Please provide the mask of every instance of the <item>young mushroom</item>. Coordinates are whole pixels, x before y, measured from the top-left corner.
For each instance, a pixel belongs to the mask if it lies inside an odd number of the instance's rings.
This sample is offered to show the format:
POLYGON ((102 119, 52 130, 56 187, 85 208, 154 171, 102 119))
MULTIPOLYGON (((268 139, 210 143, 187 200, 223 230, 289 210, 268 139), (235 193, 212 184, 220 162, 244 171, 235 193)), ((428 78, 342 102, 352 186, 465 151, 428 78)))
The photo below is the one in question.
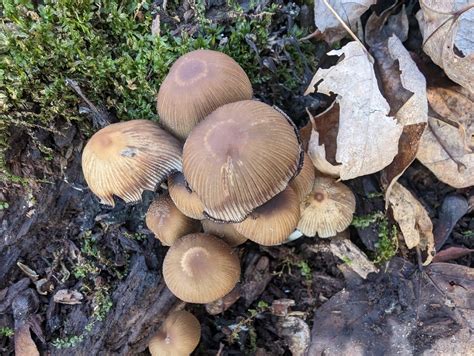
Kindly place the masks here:
POLYGON ((139 201, 144 190, 154 190, 157 184, 166 179, 169 174, 176 171, 181 171, 181 158, 182 150, 180 142, 150 120, 132 120, 125 122, 112 124, 96 132, 87 143, 82 154, 82 168, 85 179, 92 192, 100 198, 101 203, 114 206, 114 195, 120 197, 127 203, 139 201))
POLYGON ((313 187, 314 182, 315 178, 315 169, 313 164, 309 156, 305 152, 304 154, 303 165, 299 174, 290 181, 289 186, 294 190, 297 195, 300 202, 310 193, 313 187))
POLYGON ((182 56, 174 63, 160 88, 157 99, 157 110, 160 117, 160 122, 163 127, 178 138, 184 141, 196 124, 220 106, 237 101, 252 99, 252 89, 250 80, 244 71, 235 60, 223 53, 210 50, 196 50, 182 56))
POLYGON ((220 223, 209 220, 203 220, 201 221, 204 232, 221 238, 232 247, 240 245, 246 242, 247 238, 237 231, 232 224, 226 223, 220 223))
POLYGON ((300 206, 301 214, 297 229, 307 236, 315 236, 317 233, 319 237, 324 238, 331 237, 344 230, 350 225, 355 209, 355 197, 351 190, 344 184, 332 178, 319 176, 321 177, 316 177, 312 191, 306 197, 300 206))
POLYGON ((192 353, 199 343, 201 335, 201 327, 199 322, 194 315, 186 311, 182 310, 171 313, 165 320, 156 335, 149 341, 149 350, 152 356, 187 356, 192 353))
POLYGON ((232 290, 239 280, 240 276, 240 263, 237 255, 223 240, 208 234, 198 233, 184 236, 173 244, 166 254, 163 264, 163 275, 166 284, 173 294, 185 302, 194 303, 209 303, 222 297, 232 290))
POLYGON ((289 182, 297 173, 302 163, 303 156, 294 125, 277 110, 261 102, 248 100, 225 105, 217 109, 195 127, 186 141, 183 151, 183 173, 191 189, 195 191, 205 206, 205 214, 209 219, 224 222, 240 222, 256 208, 262 205, 286 188, 289 182))
POLYGON ((169 177, 168 182, 168 188, 171 198, 175 204, 178 209, 185 215, 191 218, 198 220, 202 220, 205 218, 203 213, 205 208, 202 202, 199 198, 196 193, 190 191, 186 186, 183 174, 181 173, 176 173, 169 177))
POLYGON ((200 231, 200 225, 199 221, 191 219, 183 214, 174 204, 168 193, 166 193, 156 197, 150 205, 146 214, 146 225, 162 243, 165 246, 170 246, 181 237, 188 234, 200 231))
POLYGON ((281 244, 287 241, 289 235, 293 232, 297 225, 300 216, 299 203, 298 197, 291 187, 287 187, 285 190, 257 209, 242 222, 233 225, 236 230, 249 239, 259 244, 267 246, 281 244))

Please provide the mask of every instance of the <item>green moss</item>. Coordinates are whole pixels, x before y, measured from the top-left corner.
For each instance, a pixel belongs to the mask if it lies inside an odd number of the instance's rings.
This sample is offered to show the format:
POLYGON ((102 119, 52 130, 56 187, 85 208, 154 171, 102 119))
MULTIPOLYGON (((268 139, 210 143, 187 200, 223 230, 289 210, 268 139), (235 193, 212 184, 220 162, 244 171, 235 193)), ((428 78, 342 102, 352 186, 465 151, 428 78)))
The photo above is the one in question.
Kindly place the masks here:
MULTIPOLYGON (((152 18, 151 1, 84 0, 42 1, 40 5, 24 0, 3 0, 3 17, 0 23, 0 171, 3 180, 15 179, 6 169, 4 154, 7 149, 9 127, 40 128, 54 132, 56 122, 67 120, 78 122, 82 132, 90 134, 90 124, 78 114, 77 105, 80 101, 65 82, 66 77, 75 80, 93 102, 102 103, 121 120, 138 119, 157 119, 155 109, 155 97, 160 85, 170 66, 179 56, 191 50, 201 48, 215 49, 229 54, 241 64, 255 85, 276 82, 291 90, 301 84, 295 71, 303 75, 303 64, 294 47, 284 40, 292 36, 299 36, 303 33, 296 26, 281 36, 283 48, 294 59, 277 64, 277 72, 263 72, 258 58, 269 53, 273 44, 269 29, 278 6, 271 5, 258 14, 247 14, 234 7, 230 23, 219 25, 205 18, 203 3, 198 1, 195 6, 198 28, 192 35, 185 32, 175 35, 163 24, 160 35, 151 35, 152 18), (250 47, 249 42, 255 43, 258 54, 250 47)), ((51 147, 39 146, 44 158, 49 160, 53 157, 51 147)), ((313 57, 313 46, 308 43, 301 45, 303 51, 313 57)))

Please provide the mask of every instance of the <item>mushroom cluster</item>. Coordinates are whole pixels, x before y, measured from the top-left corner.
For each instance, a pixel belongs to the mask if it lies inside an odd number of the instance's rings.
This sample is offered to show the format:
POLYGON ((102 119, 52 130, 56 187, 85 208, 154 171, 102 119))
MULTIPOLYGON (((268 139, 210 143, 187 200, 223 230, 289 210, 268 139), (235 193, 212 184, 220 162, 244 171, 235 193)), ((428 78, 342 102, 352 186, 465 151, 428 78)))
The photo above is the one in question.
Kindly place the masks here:
MULTIPOLYGON (((135 120, 111 125, 100 130, 88 142, 83 153, 83 169, 85 178, 90 188, 100 199, 102 203, 114 206, 114 195, 129 203, 139 201, 144 190, 153 190, 167 179, 167 192, 155 197, 146 214, 146 225, 165 246, 170 246, 163 263, 163 275, 168 288, 181 300, 191 303, 209 303, 225 296, 235 287, 240 278, 240 264, 237 252, 234 247, 248 240, 267 246, 282 244, 300 235, 330 237, 348 227, 355 209, 355 198, 349 188, 333 179, 317 174, 309 156, 303 151, 298 130, 290 119, 278 109, 252 99, 252 89, 249 79, 241 67, 230 57, 222 53, 206 50, 197 50, 184 55, 173 64, 158 93, 157 106, 161 126, 146 120, 135 120)), ((149 345, 157 350, 163 342, 157 339, 149 345)))

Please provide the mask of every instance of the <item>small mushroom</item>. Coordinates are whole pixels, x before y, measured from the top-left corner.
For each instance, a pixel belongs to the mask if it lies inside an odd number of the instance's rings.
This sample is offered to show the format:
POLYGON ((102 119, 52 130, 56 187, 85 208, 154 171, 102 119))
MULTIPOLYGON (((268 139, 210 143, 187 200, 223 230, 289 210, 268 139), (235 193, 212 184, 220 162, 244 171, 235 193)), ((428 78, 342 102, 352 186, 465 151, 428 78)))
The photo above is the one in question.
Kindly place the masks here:
POLYGON ((182 148, 178 140, 163 130, 156 124, 148 120, 133 120, 109 125, 95 133, 87 143, 84 149, 82 157, 82 167, 85 179, 92 192, 100 198, 101 203, 114 206, 114 194, 128 203, 140 201, 143 190, 154 190, 157 184, 166 179, 168 175, 175 171, 181 171, 181 158, 182 148))
POLYGON ((178 209, 185 215, 191 218, 199 220, 203 220, 205 218, 203 213, 204 211, 204 206, 197 194, 191 191, 187 188, 185 183, 184 176, 180 173, 176 173, 169 177, 168 182, 168 188, 171 198, 175 204, 178 209))
POLYGON ((181 140, 185 140, 195 125, 220 106, 237 101, 252 99, 252 89, 250 80, 244 71, 235 60, 223 53, 210 50, 196 50, 182 56, 174 63, 160 88, 157 99, 157 110, 160 117, 160 122, 163 127, 181 140))
POLYGON ((183 151, 183 173, 191 189, 195 191, 205 206, 205 214, 208 219, 224 222, 240 222, 256 208, 262 205, 286 188, 289 182, 297 173, 303 158, 301 149, 294 124, 278 111, 262 102, 248 100, 225 105, 217 109, 195 127, 186 141, 183 151))
POLYGON ((171 313, 165 320, 156 335, 149 341, 149 350, 152 356, 186 356, 190 355, 199 343, 201 335, 201 327, 199 322, 194 315, 186 311, 182 310, 171 313))
POLYGON ((188 234, 200 231, 200 225, 199 221, 191 219, 183 214, 174 204, 168 193, 156 197, 150 205, 146 215, 146 225, 162 243, 165 246, 170 246, 181 237, 188 234))
POLYGON ((344 184, 328 177, 316 177, 312 191, 306 197, 300 206, 301 213, 301 217, 297 227, 305 236, 315 236, 317 233, 319 237, 324 238, 331 237, 344 230, 350 225, 355 209, 355 197, 351 190, 344 184))
POLYGON ((239 281, 240 275, 240 263, 237 255, 223 240, 208 234, 198 233, 185 236, 174 243, 168 251, 163 262, 163 274, 165 282, 172 293, 185 302, 194 303, 209 303, 222 297, 231 291, 239 281))
POLYGON ((249 216, 245 220, 240 223, 233 225, 236 230, 249 239, 259 244, 268 246, 281 244, 288 240, 288 236, 293 232, 297 225, 300 217, 299 202, 296 194, 291 187, 287 187, 285 190, 257 209, 249 216))
POLYGON ((203 220, 201 221, 203 228, 204 232, 221 238, 232 247, 240 245, 246 242, 247 238, 241 234, 236 230, 232 224, 224 223, 220 223, 209 220, 203 220))
POLYGON ((314 182, 315 178, 315 169, 313 164, 309 156, 305 152, 304 154, 303 165, 299 174, 290 181, 289 186, 294 190, 297 195, 300 202, 306 197, 306 195, 310 193, 313 187, 314 182))

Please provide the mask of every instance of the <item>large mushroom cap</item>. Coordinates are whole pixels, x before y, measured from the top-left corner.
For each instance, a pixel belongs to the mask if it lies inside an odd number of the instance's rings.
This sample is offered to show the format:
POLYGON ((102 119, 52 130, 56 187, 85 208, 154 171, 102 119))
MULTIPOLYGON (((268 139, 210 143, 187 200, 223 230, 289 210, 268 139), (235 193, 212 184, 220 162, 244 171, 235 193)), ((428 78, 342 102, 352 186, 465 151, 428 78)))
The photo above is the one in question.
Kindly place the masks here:
POLYGON ((209 220, 203 220, 201 221, 204 232, 221 238, 232 247, 234 247, 244 243, 247 241, 247 238, 237 231, 233 225, 228 223, 220 223, 209 220))
POLYGON ((303 165, 299 174, 290 181, 289 186, 294 190, 297 195, 300 202, 306 197, 306 195, 310 193, 313 187, 314 182, 315 178, 315 169, 313 164, 309 156, 304 152, 304 158, 303 165))
POLYGON ((149 341, 149 349, 152 356, 188 356, 196 348, 200 341, 201 331, 200 323, 195 316, 185 310, 171 313, 166 319, 156 335, 149 341))
POLYGON ((216 109, 225 104, 252 98, 252 89, 250 81, 246 74, 236 61, 224 53, 210 50, 196 50, 182 56, 174 63, 160 88, 157 100, 157 108, 161 124, 168 131, 183 140, 187 137, 195 125, 216 109))
POLYGON ((205 212, 210 219, 227 222, 240 222, 251 212, 285 189, 289 181, 297 172, 302 158, 300 145, 294 125, 278 111, 261 102, 248 100, 225 105, 216 110, 195 127, 185 143, 183 154, 183 173, 192 190, 196 192, 206 208, 205 212))
POLYGON ((190 218, 186 216, 175 206, 168 193, 156 197, 150 205, 146 215, 146 225, 162 243, 165 246, 170 246, 181 237, 188 234, 200 231, 200 225, 199 221, 190 218))
POLYGON ((325 238, 333 236, 344 230, 350 225, 355 209, 355 197, 351 190, 344 184, 328 177, 316 177, 313 188, 311 192, 300 205, 301 213, 301 217, 297 227, 305 236, 315 236, 317 233, 319 237, 325 238))
POLYGON ((204 206, 199 198, 196 193, 192 192, 187 188, 185 183, 184 176, 180 173, 176 173, 169 177, 168 182, 168 187, 171 198, 175 204, 178 209, 185 215, 191 218, 199 220, 203 220, 205 218, 203 213, 204 211, 204 206))
POLYGON ((207 234, 198 233, 188 235, 176 241, 168 251, 163 263, 163 273, 165 282, 172 293, 185 302, 194 303, 209 303, 222 297, 232 290, 240 278, 240 267, 239 258, 225 242, 218 238, 207 234))
POLYGON ((257 209, 242 222, 234 225, 236 230, 249 239, 259 244, 268 246, 273 245, 277 245, 287 241, 289 235, 293 232, 297 225, 300 216, 299 203, 298 197, 291 187, 287 187, 285 190, 257 209))
POLYGON ((114 195, 120 197, 127 203, 139 201, 144 190, 154 190, 157 184, 166 179, 170 173, 181 170, 181 157, 182 149, 178 140, 160 128, 157 124, 147 120, 134 120, 126 122, 112 124, 96 132, 87 143, 84 149, 82 157, 82 167, 85 179, 92 192, 100 198, 101 203, 114 206, 114 195))

